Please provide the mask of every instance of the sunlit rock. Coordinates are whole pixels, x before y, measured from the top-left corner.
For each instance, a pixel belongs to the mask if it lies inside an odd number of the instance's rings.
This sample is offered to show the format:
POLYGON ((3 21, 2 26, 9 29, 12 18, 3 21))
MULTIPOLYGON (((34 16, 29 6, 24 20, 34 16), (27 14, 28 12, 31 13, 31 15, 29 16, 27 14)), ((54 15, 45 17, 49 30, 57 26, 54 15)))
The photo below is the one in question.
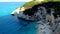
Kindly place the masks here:
POLYGON ((19 12, 21 12, 25 10, 25 8, 24 7, 20 8, 21 7, 18 8, 13 11, 12 11, 11 15, 14 15, 15 13, 19 14, 19 12))

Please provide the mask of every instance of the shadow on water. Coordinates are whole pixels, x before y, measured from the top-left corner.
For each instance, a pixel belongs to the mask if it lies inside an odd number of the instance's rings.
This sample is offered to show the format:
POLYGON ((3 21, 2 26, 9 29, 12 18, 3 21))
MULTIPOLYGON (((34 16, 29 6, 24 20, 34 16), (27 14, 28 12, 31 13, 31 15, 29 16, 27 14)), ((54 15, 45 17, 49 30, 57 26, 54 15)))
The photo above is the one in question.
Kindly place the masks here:
POLYGON ((21 19, 17 19, 17 17, 16 16, 6 15, 7 16, 0 17, 0 34, 33 34, 34 33, 35 34, 37 32, 35 30, 36 22, 33 22, 25 21, 21 19))

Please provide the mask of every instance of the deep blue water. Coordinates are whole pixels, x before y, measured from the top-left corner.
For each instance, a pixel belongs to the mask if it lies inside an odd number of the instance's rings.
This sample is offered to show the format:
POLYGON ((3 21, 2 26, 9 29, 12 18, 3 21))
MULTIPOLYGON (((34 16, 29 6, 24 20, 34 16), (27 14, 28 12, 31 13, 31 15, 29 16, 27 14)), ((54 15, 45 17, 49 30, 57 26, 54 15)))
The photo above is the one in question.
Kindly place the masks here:
POLYGON ((0 34, 36 34, 36 30, 35 25, 36 27, 36 22, 31 22, 25 21, 21 19, 17 19, 17 17, 13 16, 10 15, 11 12, 18 7, 23 5, 25 2, 0 2, 0 34))

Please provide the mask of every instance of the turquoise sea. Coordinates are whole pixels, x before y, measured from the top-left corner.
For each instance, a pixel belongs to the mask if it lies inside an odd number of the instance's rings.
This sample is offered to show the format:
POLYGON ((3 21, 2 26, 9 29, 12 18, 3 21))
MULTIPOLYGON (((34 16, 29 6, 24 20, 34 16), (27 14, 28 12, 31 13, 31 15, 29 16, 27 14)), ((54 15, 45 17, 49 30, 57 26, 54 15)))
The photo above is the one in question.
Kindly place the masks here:
POLYGON ((36 30, 35 25, 36 27, 36 22, 32 22, 21 20, 23 19, 18 19, 15 17, 10 15, 10 13, 18 7, 22 6, 22 5, 26 3, 24 2, 0 2, 0 34, 36 34, 37 31, 36 30))
POLYGON ((22 6, 22 5, 26 3, 24 2, 0 2, 0 16, 4 16, 9 14, 15 9, 18 7, 22 6))

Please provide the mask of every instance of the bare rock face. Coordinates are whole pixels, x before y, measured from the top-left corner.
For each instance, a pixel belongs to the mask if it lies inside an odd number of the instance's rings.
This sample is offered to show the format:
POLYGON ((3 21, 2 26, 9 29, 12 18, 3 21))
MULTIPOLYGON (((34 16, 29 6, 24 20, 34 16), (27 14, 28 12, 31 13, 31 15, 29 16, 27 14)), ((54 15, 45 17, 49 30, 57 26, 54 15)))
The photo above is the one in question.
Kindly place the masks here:
MULTIPOLYGON (((18 19, 22 19, 27 21, 30 21, 33 22, 33 21, 37 21, 38 22, 38 33, 37 34, 60 34, 60 24, 59 23, 60 23, 60 17, 58 18, 57 15, 60 15, 60 12, 59 11, 60 11, 60 6, 59 6, 60 4, 59 4, 60 2, 47 2, 48 3, 38 4, 38 5, 36 5, 31 8, 25 10, 25 8, 23 7, 21 9, 20 8, 16 11, 17 12, 17 15, 14 16, 17 16, 18 19), (57 13, 55 12, 55 8, 57 8, 56 10, 58 10, 58 12, 57 13), (49 22, 49 24, 47 24, 49 22), (56 22, 56 21, 58 21, 56 22), (39 21, 39 22, 38 21, 39 21)), ((14 15, 14 14, 11 14, 14 15)))
MULTIPOLYGON (((58 8, 58 11, 60 11, 59 8, 59 2, 48 2, 46 3, 36 5, 31 8, 25 10, 25 8, 24 7, 16 9, 16 10, 11 13, 13 16, 15 12, 16 14, 17 12, 17 17, 22 18, 25 20, 29 20, 33 21, 37 20, 38 21, 41 19, 39 18, 45 17, 47 16, 43 16, 47 14, 51 15, 51 9, 49 8, 58 8)), ((54 12, 54 14, 59 14, 59 12, 57 13, 54 12)))
MULTIPOLYGON (((48 3, 43 3, 43 4, 36 5, 31 8, 28 9, 22 12, 20 12, 20 14, 17 16, 19 18, 22 18, 23 20, 27 20, 27 21, 41 21, 41 22, 39 22, 39 24, 38 24, 38 31, 37 34, 54 34, 55 33, 55 34, 60 34, 60 30, 59 29, 60 29, 60 27, 57 27, 57 25, 60 26, 57 24, 58 22, 55 24, 55 22, 54 21, 56 19, 55 16, 52 14, 55 13, 53 9, 55 9, 56 7, 59 8, 58 3, 48 2, 48 3), (48 22, 45 23, 45 20, 44 19, 47 19, 47 21, 49 21, 50 24, 48 25, 46 23, 48 23, 48 22), (50 29, 51 26, 51 29, 50 29), (52 8, 54 8, 52 9, 52 8), (19 16, 19 15, 21 15, 19 16), (43 21, 44 20, 44 22, 43 21), (54 5, 53 5, 54 4, 54 5), (51 7, 52 6, 52 7, 51 7), (55 19, 54 19, 55 18, 55 19), (42 21, 41 20, 42 20, 42 21), (45 23, 45 24, 44 23, 45 23), (57 24, 57 25, 56 25, 57 24), (57 28, 57 29, 56 29, 57 28)), ((59 11, 59 10, 58 10, 59 11)))
POLYGON ((41 16, 46 14, 46 10, 45 7, 42 6, 40 7, 39 5, 39 8, 38 7, 34 9, 34 7, 33 8, 26 9, 25 11, 22 12, 22 14, 21 14, 21 11, 20 14, 19 14, 20 16, 17 17, 23 18, 24 20, 29 20, 29 21, 39 21, 41 17, 42 18, 43 16, 41 16), (35 10, 35 9, 37 9, 35 10), (22 16, 21 16, 22 15, 22 16))

